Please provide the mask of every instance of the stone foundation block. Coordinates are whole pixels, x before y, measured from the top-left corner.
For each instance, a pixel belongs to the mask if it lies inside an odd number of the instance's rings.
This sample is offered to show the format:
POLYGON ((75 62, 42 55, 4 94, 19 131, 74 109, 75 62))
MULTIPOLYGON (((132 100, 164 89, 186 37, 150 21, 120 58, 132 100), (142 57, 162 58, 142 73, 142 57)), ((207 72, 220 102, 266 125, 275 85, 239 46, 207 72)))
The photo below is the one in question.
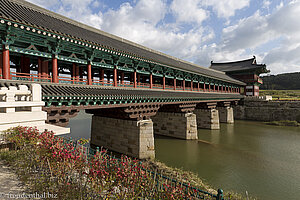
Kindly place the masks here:
POLYGON ((214 109, 195 109, 194 112, 196 114, 197 118, 197 124, 198 128, 202 128, 214 130, 220 129, 219 119, 219 115, 218 110, 214 109))
POLYGON ((139 121, 118 119, 102 117, 93 115, 92 119, 91 142, 92 145, 101 146, 111 150, 141 159, 155 158, 154 140, 153 131, 153 125, 152 120, 143 120, 139 121))
POLYGON ((196 115, 192 113, 173 113, 163 112, 159 112, 152 118, 154 125, 154 132, 155 134, 167 136, 172 137, 189 140, 198 139, 197 130, 197 126, 196 115))
POLYGON ((227 123, 231 124, 235 122, 234 121, 233 108, 231 107, 218 107, 219 115, 219 119, 221 123, 227 123))

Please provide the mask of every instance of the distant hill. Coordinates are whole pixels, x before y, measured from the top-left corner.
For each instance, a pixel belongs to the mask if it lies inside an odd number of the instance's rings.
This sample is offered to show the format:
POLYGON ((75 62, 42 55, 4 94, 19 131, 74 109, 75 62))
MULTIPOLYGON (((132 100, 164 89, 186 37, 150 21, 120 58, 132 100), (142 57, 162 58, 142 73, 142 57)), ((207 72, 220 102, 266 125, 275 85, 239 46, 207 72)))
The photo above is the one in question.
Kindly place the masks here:
POLYGON ((275 75, 265 76, 261 77, 263 80, 263 85, 260 86, 260 89, 265 90, 300 90, 300 72, 295 72, 297 73, 287 73, 275 75))

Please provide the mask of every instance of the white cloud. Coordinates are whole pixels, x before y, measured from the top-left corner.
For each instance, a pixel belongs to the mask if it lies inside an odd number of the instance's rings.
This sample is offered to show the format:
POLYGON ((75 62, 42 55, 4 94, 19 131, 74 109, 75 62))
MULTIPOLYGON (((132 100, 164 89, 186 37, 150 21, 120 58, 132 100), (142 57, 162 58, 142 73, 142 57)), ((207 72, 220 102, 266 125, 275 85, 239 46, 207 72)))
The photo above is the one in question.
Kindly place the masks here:
POLYGON ((298 24, 300 13, 300 2, 292 2, 287 5, 279 5, 273 14, 263 16, 258 12, 248 18, 242 19, 235 25, 227 27, 223 29, 222 39, 219 45, 215 48, 207 48, 212 58, 213 58, 217 61, 223 60, 228 61, 237 59, 250 57, 254 54, 258 54, 258 56, 261 60, 258 59, 258 62, 266 63, 272 74, 276 74, 282 72, 299 71, 300 61, 300 27, 294 24, 298 24), (258 48, 268 49, 263 53, 254 51, 258 48), (269 42, 277 41, 276 46, 268 47, 269 42), (280 38, 279 42, 276 40, 280 38))
POLYGON ((186 60, 193 61, 203 66, 209 66, 211 60, 217 61, 229 61, 249 58, 256 54, 258 62, 266 63, 273 74, 291 71, 300 71, 299 66, 300 60, 300 26, 297 26, 300 15, 300 0, 294 0, 289 3, 281 3, 275 7, 271 8, 270 1, 266 0, 261 4, 266 7, 270 7, 273 13, 264 15, 259 11, 246 18, 238 20, 237 24, 233 25, 229 25, 223 22, 223 31, 216 34, 211 26, 203 26, 203 22, 213 16, 210 12, 215 12, 218 17, 227 18, 234 16, 237 10, 245 8, 249 5, 249 0, 231 0, 225 1, 209 0, 189 0, 185 1, 173 0, 169 5, 167 0, 137 0, 132 3, 126 2, 122 4, 116 9, 109 9, 105 12, 96 11, 95 7, 104 8, 105 6, 101 0, 55 0, 51 1, 43 0, 30 0, 30 1, 51 9, 62 14, 105 31, 146 46, 186 60), (171 20, 165 20, 170 17, 175 17, 171 20), (218 41, 214 41, 217 37, 218 41))
POLYGON ((199 0, 184 0, 186 1, 180 0, 173 0, 173 1, 170 6, 171 11, 172 11, 176 18, 178 22, 185 22, 190 23, 195 22, 199 24, 201 24, 204 20, 208 18, 209 14, 208 11, 204 10, 202 7, 201 1, 199 0))
POLYGON ((250 0, 206 0, 205 3, 208 6, 212 6, 213 10, 217 13, 218 17, 228 18, 235 15, 236 10, 239 10, 248 6, 249 6, 250 0))

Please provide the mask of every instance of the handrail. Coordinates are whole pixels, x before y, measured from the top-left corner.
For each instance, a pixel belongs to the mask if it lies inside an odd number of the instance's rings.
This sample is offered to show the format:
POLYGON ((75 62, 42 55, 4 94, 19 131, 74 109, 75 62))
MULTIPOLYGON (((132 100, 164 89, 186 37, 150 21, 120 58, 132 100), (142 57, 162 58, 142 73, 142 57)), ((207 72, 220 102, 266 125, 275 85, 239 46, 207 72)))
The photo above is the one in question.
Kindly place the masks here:
MULTIPOLYGON (((11 72, 11 78, 14 78, 18 80, 25 80, 41 82, 47 81, 48 82, 52 82, 52 76, 49 75, 35 74, 16 72, 11 72)), ((192 87, 186 87, 180 86, 176 85, 176 90, 182 91, 203 92, 211 92, 228 93, 232 93, 237 94, 240 92, 234 90, 230 91, 231 90, 223 86, 223 92, 221 89, 213 91, 213 89, 209 90, 208 88, 202 89, 204 88, 193 87, 193 89, 190 88, 192 87)), ((58 76, 58 79, 60 83, 78 84, 87 84, 87 78, 72 77, 62 76, 58 76)), ((162 84, 152 84, 152 88, 150 87, 150 83, 146 83, 138 82, 140 83, 136 83, 136 87, 139 88, 155 89, 174 90, 174 86, 170 85, 165 85, 164 89, 162 84)), ((111 86, 115 86, 114 81, 103 80, 97 79, 92 79, 92 85, 111 86)), ((118 87, 134 87, 134 83, 133 82, 123 81, 123 83, 119 80, 118 79, 117 86, 118 87)))
POLYGON ((10 72, 12 80, 14 78, 18 79, 21 78, 28 80, 34 81, 38 81, 49 80, 47 81, 51 82, 51 77, 50 75, 34 74, 28 73, 14 72, 10 72))
POLYGON ((86 84, 87 80, 88 79, 76 77, 72 77, 58 76, 58 79, 60 82, 67 83, 71 82, 73 84, 86 84))
POLYGON ((114 82, 113 81, 103 80, 97 80, 93 79, 92 82, 93 85, 97 85, 108 86, 113 86, 114 82))

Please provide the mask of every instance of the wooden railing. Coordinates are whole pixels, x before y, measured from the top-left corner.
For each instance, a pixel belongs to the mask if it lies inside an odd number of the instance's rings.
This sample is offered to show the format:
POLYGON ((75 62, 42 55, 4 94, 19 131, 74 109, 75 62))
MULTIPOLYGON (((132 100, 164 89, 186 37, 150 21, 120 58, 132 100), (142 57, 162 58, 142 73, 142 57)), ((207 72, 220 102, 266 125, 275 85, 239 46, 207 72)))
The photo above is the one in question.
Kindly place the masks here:
POLYGON ((124 81, 123 83, 121 82, 118 83, 118 86, 121 87, 134 87, 134 83, 132 82, 126 82, 124 81))
MULTIPOLYGON (((14 80, 24 80, 28 81, 45 82, 52 82, 52 77, 49 75, 44 75, 25 73, 15 72, 11 72, 11 78, 14 80)), ((216 87, 215 92, 212 87, 211 90, 207 88, 203 89, 204 88, 192 87, 194 88, 189 87, 185 87, 184 91, 201 92, 209 92, 228 93, 240 93, 236 90, 232 89, 232 92, 227 88, 225 92, 225 87, 223 87, 223 91, 222 91, 220 86, 219 91, 216 87)), ((58 76, 59 83, 77 84, 81 84, 86 85, 87 83, 87 79, 85 78, 68 77, 64 76, 58 76)), ((114 86, 114 82, 113 81, 94 79, 92 81, 92 85, 109 86, 114 86)), ((129 87, 133 88, 134 87, 134 83, 133 82, 123 81, 123 83, 119 80, 118 79, 117 86, 118 87, 129 87)), ((139 88, 149 88, 150 90, 150 84, 148 83, 143 83, 139 82, 141 83, 137 83, 136 87, 139 88)), ((163 89, 163 85, 159 84, 152 84, 152 89, 163 89)), ((174 90, 174 86, 170 85, 165 85, 165 90, 174 90)), ((183 91, 183 86, 176 86, 176 90, 183 91)))
POLYGON ((113 81, 103 80, 95 80, 95 78, 92 82, 93 85, 110 86, 113 86, 114 84, 114 82, 113 81))
POLYGON ((14 80, 23 80, 30 81, 47 82, 51 82, 51 76, 49 75, 43 75, 35 74, 25 73, 15 72, 11 72, 11 79, 14 80))
POLYGON ((88 81, 84 78, 78 78, 68 77, 62 76, 58 76, 59 83, 63 83, 76 84, 86 84, 87 82, 88 81))

